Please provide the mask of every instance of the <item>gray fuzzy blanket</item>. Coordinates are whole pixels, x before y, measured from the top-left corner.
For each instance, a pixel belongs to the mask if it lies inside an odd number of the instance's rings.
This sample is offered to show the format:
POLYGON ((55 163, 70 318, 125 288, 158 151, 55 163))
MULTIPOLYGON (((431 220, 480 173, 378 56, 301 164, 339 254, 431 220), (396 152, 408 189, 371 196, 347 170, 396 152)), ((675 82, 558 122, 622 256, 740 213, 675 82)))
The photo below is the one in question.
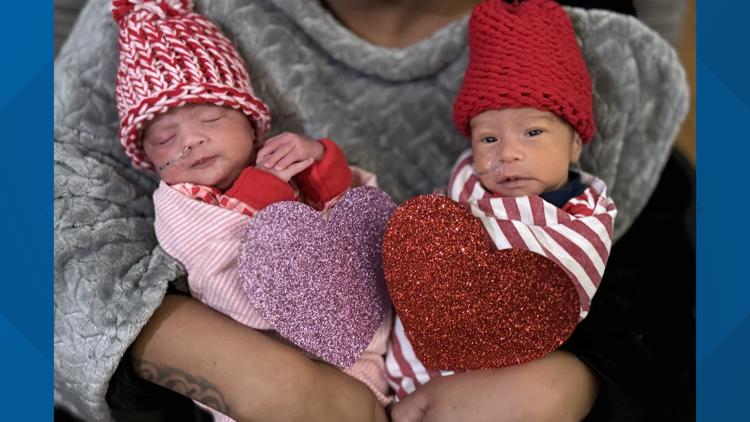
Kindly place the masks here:
MULTIPOLYGON (((153 230, 153 206, 151 198, 157 179, 131 167, 117 140, 118 119, 114 98, 114 78, 118 59, 117 28, 110 15, 108 0, 90 0, 55 65, 54 127, 55 183, 55 399, 88 421, 112 419, 104 399, 108 383, 120 359, 163 298, 168 284, 184 274, 180 266, 157 246, 153 230)), ((267 101, 274 114, 273 133, 289 129, 315 137, 328 136, 341 144, 352 163, 377 174, 381 186, 399 202, 445 184, 456 155, 468 145, 450 125, 450 109, 466 64, 466 19, 455 22, 424 41, 405 49, 388 49, 369 45, 342 27, 314 1, 278 0, 197 0, 197 8, 224 29, 246 58, 257 95, 267 101)), ((616 238, 625 232, 652 193, 688 105, 688 89, 674 51, 660 37, 636 20, 606 12, 569 9, 594 81, 598 135, 584 153, 581 167, 605 180, 620 211, 616 224, 616 238)))

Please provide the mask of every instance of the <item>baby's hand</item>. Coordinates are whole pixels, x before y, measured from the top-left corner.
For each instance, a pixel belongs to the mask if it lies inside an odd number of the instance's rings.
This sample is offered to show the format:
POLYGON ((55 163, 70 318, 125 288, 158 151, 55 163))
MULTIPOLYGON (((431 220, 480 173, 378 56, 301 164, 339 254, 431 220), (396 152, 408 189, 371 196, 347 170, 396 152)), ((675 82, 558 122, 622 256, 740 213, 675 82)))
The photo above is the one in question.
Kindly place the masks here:
POLYGON ((391 420, 394 422, 422 422, 430 400, 428 391, 423 388, 420 388, 394 405, 391 411, 391 420))
POLYGON ((310 159, 315 160, 320 160, 324 153, 324 148, 321 142, 293 133, 286 132, 269 139, 259 151, 256 160, 258 168, 269 169, 277 171, 283 171, 298 163, 304 162, 310 159))
POLYGON ((285 182, 289 182, 292 178, 306 169, 313 164, 314 160, 312 157, 303 161, 296 162, 288 166, 283 170, 278 171, 274 168, 268 168, 261 165, 257 165, 256 168, 267 172, 272 174, 285 182))

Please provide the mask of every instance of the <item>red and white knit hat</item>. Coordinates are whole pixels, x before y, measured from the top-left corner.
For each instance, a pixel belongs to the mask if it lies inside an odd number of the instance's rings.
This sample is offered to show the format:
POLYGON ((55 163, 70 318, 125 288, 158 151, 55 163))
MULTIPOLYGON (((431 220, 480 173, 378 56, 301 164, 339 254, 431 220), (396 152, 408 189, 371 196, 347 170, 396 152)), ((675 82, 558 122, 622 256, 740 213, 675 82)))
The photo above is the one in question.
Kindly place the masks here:
POLYGON ((585 143, 590 141, 595 131, 592 95, 592 84, 571 23, 565 11, 553 0, 536 0, 518 1, 511 4, 498 0, 488 0, 474 8, 469 23, 469 36, 470 58, 462 86, 453 106, 453 121, 459 132, 470 137, 470 120, 482 112, 493 109, 530 107, 552 112, 570 124, 585 143))
POLYGON ((143 126, 157 115, 170 109, 193 103, 212 104, 238 109, 248 116, 254 129, 255 139, 261 140, 271 124, 268 106, 255 96, 243 61, 236 49, 220 29, 200 14, 194 12, 191 0, 113 0, 112 14, 119 27, 120 62, 116 82, 116 101, 121 120, 119 136, 126 153, 137 167, 149 169, 155 168, 143 151, 141 140, 143 126))

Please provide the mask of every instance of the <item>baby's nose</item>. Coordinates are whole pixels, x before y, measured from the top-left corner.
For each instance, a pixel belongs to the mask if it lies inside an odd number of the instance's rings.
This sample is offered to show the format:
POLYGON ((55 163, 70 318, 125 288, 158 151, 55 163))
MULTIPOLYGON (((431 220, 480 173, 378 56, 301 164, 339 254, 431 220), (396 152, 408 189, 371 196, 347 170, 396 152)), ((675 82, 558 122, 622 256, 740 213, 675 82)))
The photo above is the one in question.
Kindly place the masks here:
POLYGON ((194 148, 205 143, 207 140, 207 138, 201 134, 192 134, 192 133, 185 136, 184 141, 184 146, 194 148))
POLYGON ((506 163, 519 160, 523 158, 523 150, 519 141, 507 140, 496 146, 495 155, 499 161, 506 163))

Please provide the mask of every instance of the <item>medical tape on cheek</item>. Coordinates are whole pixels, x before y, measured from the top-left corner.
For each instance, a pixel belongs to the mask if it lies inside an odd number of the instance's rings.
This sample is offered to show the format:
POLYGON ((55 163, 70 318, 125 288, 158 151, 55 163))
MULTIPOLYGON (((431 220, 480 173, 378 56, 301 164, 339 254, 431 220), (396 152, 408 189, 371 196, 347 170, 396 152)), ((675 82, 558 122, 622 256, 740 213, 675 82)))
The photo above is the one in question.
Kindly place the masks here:
POLYGON ((474 166, 475 173, 479 175, 483 175, 492 173, 498 171, 502 168, 502 161, 498 161, 491 163, 487 166, 485 170, 481 171, 480 171, 474 166))
POLYGON ((178 162, 188 155, 192 149, 192 147, 190 146, 185 146, 174 158, 167 161, 158 167, 158 171, 161 171, 174 164, 178 162))
POLYGON ((473 146, 473 162, 472 164, 474 172, 478 175, 485 175, 496 172, 501 170, 503 163, 503 153, 500 140, 498 139, 497 141, 491 144, 483 144, 473 146))
MULTIPOLYGON (((180 161, 189 155, 193 148, 192 146, 186 145, 175 157, 167 161, 158 167, 158 171, 161 171, 170 166, 180 161)), ((202 140, 198 142, 198 146, 202 145, 207 141, 202 140)))
POLYGON ((484 169, 480 171, 476 164, 477 157, 475 155, 474 160, 473 166, 475 172, 479 175, 483 175, 492 173, 500 170, 503 164, 503 160, 495 153, 488 157, 482 167, 484 169))

